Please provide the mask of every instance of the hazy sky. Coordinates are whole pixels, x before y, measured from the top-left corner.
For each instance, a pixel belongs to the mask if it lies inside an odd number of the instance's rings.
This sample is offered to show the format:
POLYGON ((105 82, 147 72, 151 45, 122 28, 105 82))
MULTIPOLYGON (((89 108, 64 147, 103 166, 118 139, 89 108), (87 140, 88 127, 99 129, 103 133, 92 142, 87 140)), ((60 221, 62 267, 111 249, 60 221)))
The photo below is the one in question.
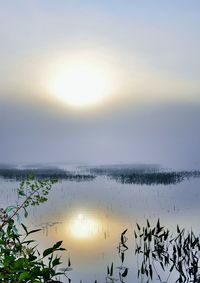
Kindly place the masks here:
MULTIPOLYGON (((159 163, 172 167, 200 167, 200 79, 200 52, 200 2, 179 0, 160 1, 106 0, 69 1, 65 0, 21 1, 0 1, 0 163, 21 162, 77 162, 110 163, 118 162, 129 163, 142 162, 159 163), (107 90, 108 94, 100 103, 86 107, 72 107, 51 93, 51 84, 64 67, 72 68, 73 62, 94 65, 96 69, 100 68, 109 86, 107 90)), ((96 87, 98 93, 99 88, 98 83, 96 87)))

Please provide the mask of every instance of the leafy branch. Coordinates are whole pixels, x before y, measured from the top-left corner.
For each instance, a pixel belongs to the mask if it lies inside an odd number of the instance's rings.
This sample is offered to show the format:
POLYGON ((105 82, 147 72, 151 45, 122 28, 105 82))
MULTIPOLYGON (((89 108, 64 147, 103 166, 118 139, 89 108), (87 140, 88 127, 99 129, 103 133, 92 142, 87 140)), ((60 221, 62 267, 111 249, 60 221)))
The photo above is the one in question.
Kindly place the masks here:
POLYGON ((66 251, 62 246, 62 241, 57 242, 51 247, 44 250, 41 257, 34 239, 27 238, 32 234, 40 231, 42 229, 37 229, 29 231, 23 223, 20 223, 26 235, 21 235, 18 231, 16 223, 16 218, 19 218, 21 210, 24 210, 24 217, 28 216, 27 208, 30 206, 34 206, 39 205, 47 201, 47 197, 51 188, 57 181, 53 179, 52 180, 36 179, 31 175, 29 178, 21 182, 17 191, 18 195, 18 200, 16 204, 8 207, 5 209, 1 208, 0 211, 0 282, 5 283, 21 283, 25 282, 36 283, 52 283, 54 282, 61 283, 60 276, 66 276, 69 282, 71 281, 66 272, 71 270, 71 264, 69 259, 68 266, 63 269, 65 270, 57 270, 57 268, 61 263, 60 258, 54 253, 60 251, 66 251))

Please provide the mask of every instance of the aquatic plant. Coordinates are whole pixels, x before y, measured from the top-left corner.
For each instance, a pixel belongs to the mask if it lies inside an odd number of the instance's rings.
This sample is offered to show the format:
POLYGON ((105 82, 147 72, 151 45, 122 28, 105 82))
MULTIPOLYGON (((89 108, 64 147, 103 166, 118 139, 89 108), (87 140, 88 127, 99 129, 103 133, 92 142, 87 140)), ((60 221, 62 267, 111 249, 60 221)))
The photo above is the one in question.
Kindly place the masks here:
POLYGON ((128 249, 127 242, 128 238, 126 237, 127 229, 121 233, 120 241, 118 247, 117 246, 118 253, 120 260, 120 266, 116 267, 117 271, 118 269, 118 274, 114 276, 114 268, 113 263, 109 266, 107 266, 107 270, 106 283, 115 283, 116 281, 120 281, 121 283, 125 283, 125 278, 128 274, 128 269, 124 264, 125 257, 125 253, 128 249))
POLYGON ((162 227, 158 218, 157 224, 152 228, 148 220, 146 226, 140 227, 138 223, 135 232, 136 243, 135 252, 138 258, 138 278, 141 278, 143 283, 146 277, 146 282, 156 279, 161 283, 172 282, 182 283, 184 282, 188 283, 191 282, 196 283, 200 282, 200 236, 196 236, 192 230, 188 232, 184 229, 180 229, 178 225, 177 226, 176 233, 170 233, 170 231, 163 226, 162 227), (173 277, 172 281, 169 280, 173 277))

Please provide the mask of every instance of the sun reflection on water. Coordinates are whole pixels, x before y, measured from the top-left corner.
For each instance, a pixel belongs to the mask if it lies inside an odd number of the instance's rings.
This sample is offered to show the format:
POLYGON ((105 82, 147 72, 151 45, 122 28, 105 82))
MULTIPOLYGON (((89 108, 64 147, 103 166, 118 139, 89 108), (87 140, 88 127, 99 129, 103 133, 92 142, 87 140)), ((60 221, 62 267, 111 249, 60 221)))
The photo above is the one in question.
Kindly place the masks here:
POLYGON ((69 229, 70 233, 74 238, 81 239, 85 239, 94 237, 98 232, 99 228, 99 224, 97 220, 85 214, 79 213, 81 214, 76 215, 70 222, 69 225, 69 229))

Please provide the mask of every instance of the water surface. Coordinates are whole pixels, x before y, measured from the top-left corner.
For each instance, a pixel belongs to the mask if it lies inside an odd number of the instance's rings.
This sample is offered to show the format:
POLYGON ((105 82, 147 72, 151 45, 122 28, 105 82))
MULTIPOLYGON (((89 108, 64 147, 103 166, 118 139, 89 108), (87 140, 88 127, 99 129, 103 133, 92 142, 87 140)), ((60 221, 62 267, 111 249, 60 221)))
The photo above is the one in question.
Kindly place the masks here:
MULTIPOLYGON (((133 231, 137 222, 141 224, 145 224, 147 217, 153 225, 160 218, 161 223, 174 231, 177 223, 182 227, 189 229, 192 227, 198 234, 200 230, 199 219, 200 206, 200 179, 195 178, 181 182, 177 184, 165 185, 146 185, 122 184, 103 176, 100 176, 90 182, 61 181, 53 187, 49 195, 48 201, 36 208, 30 208, 29 213, 29 217, 26 221, 30 228, 42 227, 42 231, 38 233, 36 238, 40 243, 40 248, 43 249, 54 243, 55 241, 62 240, 67 252, 63 254, 63 264, 67 263, 69 256, 71 260, 73 269, 69 274, 73 282, 80 282, 81 278, 86 283, 93 283, 96 278, 100 282, 105 282, 107 264, 108 266, 113 262, 115 267, 120 266, 120 261, 117 251, 117 247, 120 240, 120 235, 127 227, 128 246, 129 248, 125 255, 125 264, 129 269, 129 273, 125 282, 129 283, 133 282, 137 282, 136 275, 136 259, 134 253, 134 240, 133 231)), ((0 179, 1 206, 5 206, 16 201, 16 189, 19 182, 0 179)), ((115 268, 116 277, 118 272, 115 268)))

